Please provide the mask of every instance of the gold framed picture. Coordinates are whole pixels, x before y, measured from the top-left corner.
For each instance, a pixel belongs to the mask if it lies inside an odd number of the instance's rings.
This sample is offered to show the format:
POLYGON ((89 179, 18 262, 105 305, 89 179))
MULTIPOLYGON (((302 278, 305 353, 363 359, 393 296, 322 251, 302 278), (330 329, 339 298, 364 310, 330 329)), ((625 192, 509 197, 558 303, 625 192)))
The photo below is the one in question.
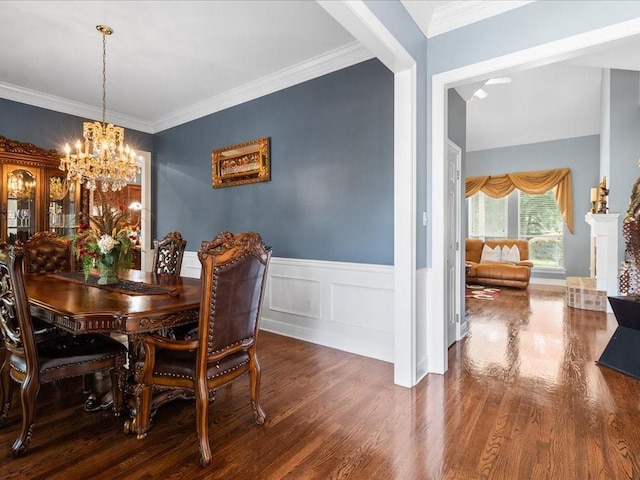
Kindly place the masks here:
POLYGON ((212 155, 212 188, 218 188, 260 182, 270 181, 270 137, 265 137, 213 150, 212 155))

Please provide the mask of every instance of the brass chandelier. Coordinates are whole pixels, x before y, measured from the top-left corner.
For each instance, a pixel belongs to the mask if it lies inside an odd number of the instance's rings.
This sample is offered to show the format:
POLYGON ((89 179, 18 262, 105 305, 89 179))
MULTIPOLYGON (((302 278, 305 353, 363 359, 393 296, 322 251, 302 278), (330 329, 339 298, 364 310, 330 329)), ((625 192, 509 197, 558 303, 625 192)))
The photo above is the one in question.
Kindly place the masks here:
POLYGON ((103 48, 102 53, 103 57, 102 112, 102 122, 83 122, 84 145, 80 140, 76 141, 74 154, 68 142, 64 149, 66 156, 61 158, 60 169, 67 172, 67 180, 71 182, 78 180, 91 190, 95 190, 97 186, 96 182, 100 182, 102 191, 118 191, 134 180, 141 169, 134 150, 124 143, 124 128, 106 122, 106 36, 113 34, 113 29, 105 25, 97 25, 96 29, 102 34, 103 48))

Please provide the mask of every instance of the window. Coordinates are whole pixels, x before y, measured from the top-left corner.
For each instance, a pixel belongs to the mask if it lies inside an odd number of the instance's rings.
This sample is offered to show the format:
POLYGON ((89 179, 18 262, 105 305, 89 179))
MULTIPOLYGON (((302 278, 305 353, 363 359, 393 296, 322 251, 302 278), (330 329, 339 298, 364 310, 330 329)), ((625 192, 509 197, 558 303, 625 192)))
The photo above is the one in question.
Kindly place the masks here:
POLYGON ((497 238, 521 238, 529 241, 529 259, 535 266, 540 268, 559 269, 564 267, 564 242, 563 235, 564 221, 556 203, 553 189, 541 195, 531 195, 515 190, 509 196, 497 199, 488 196, 480 191, 468 199, 468 236, 474 238, 490 239, 497 238), (513 213, 509 214, 510 208, 513 213))
POLYGON ((529 240, 529 249, 530 259, 536 267, 564 267, 563 219, 556 202, 553 189, 543 194, 533 195, 519 192, 518 204, 519 218, 519 238, 529 240))
POLYGON ((500 198, 496 199, 488 196, 481 192, 479 192, 469 198, 469 236, 476 238, 507 238, 508 227, 507 216, 508 212, 507 203, 507 197, 500 198))

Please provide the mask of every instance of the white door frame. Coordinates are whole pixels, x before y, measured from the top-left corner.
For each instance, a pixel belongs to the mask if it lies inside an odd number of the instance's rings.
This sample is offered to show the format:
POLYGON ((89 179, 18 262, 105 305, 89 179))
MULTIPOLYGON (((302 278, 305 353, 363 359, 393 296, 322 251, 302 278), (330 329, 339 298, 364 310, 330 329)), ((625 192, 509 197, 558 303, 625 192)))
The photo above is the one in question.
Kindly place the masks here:
POLYGON ((394 383, 410 388, 417 383, 416 322, 416 174, 416 61, 401 45, 361 0, 336 1, 332 0, 316 0, 326 11, 394 73, 394 383))
MULTIPOLYGON (((446 157, 447 133, 446 129, 447 103, 447 88, 475 81, 489 76, 504 75, 516 71, 541 66, 585 54, 594 47, 609 42, 640 34, 640 18, 630 20, 612 25, 484 61, 433 75, 432 80, 432 217, 434 226, 444 224, 446 193, 444 187, 446 179, 446 157)), ((427 321, 429 331, 436 333, 427 338, 427 348, 433 358, 444 361, 444 372, 448 368, 446 350, 446 320, 444 316, 445 295, 451 294, 443 291, 446 247, 446 233, 440 229, 433 229, 432 253, 433 293, 431 300, 433 302, 432 315, 427 321)))
POLYGON ((462 217, 462 207, 464 203, 464 199, 462 187, 463 181, 461 177, 461 171, 462 149, 448 137, 447 142, 447 148, 451 149, 456 154, 456 170, 457 174, 456 187, 456 199, 455 238, 452 240, 456 242, 455 262, 456 266, 455 273, 456 277, 455 282, 455 291, 459 293, 455 295, 454 302, 456 319, 456 341, 461 340, 467 331, 467 325, 463 313, 463 282, 461 273, 462 257, 462 249, 464 246, 462 235, 461 221, 462 217))
MULTIPOLYGON (((141 201, 142 208, 140 214, 140 230, 142 240, 140 246, 142 254, 141 257, 141 271, 150 271, 152 263, 153 257, 151 234, 151 153, 146 151, 137 151, 137 159, 140 163, 141 167, 140 181, 141 187, 141 201)), ((91 213, 94 205, 94 191, 90 191, 89 207, 91 213)))
POLYGON ((152 243, 151 234, 151 167, 151 156, 150 152, 143 151, 137 152, 141 161, 141 202, 142 206, 141 217, 141 230, 142 236, 141 249, 142 253, 141 260, 141 271, 150 271, 152 263, 153 255, 151 248, 152 243))

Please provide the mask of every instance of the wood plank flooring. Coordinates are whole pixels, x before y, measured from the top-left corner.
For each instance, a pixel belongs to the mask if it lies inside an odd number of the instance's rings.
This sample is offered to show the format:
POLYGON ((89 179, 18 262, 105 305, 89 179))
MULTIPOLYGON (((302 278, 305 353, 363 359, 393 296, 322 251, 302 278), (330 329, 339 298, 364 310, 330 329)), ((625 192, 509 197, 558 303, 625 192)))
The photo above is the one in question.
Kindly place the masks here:
POLYGON ((253 422, 246 377, 219 391, 210 411, 210 440, 214 456, 211 467, 204 469, 199 466, 193 403, 181 400, 160 409, 150 434, 143 441, 122 432, 122 421, 105 412, 85 413, 79 381, 73 380, 42 387, 38 409, 38 419, 29 453, 24 458, 12 459, 9 449, 20 427, 19 401, 16 395, 6 427, 0 430, 0 478, 5 479, 307 479, 408 480, 465 479, 640 479, 640 381, 595 364, 616 326, 614 316, 564 307, 564 289, 530 286, 528 290, 503 289, 494 301, 470 299, 466 305, 470 328, 468 337, 449 349, 450 368, 446 375, 430 375, 412 390, 394 386, 391 364, 263 332, 258 342, 263 375, 262 396, 268 422, 262 428, 253 422))

